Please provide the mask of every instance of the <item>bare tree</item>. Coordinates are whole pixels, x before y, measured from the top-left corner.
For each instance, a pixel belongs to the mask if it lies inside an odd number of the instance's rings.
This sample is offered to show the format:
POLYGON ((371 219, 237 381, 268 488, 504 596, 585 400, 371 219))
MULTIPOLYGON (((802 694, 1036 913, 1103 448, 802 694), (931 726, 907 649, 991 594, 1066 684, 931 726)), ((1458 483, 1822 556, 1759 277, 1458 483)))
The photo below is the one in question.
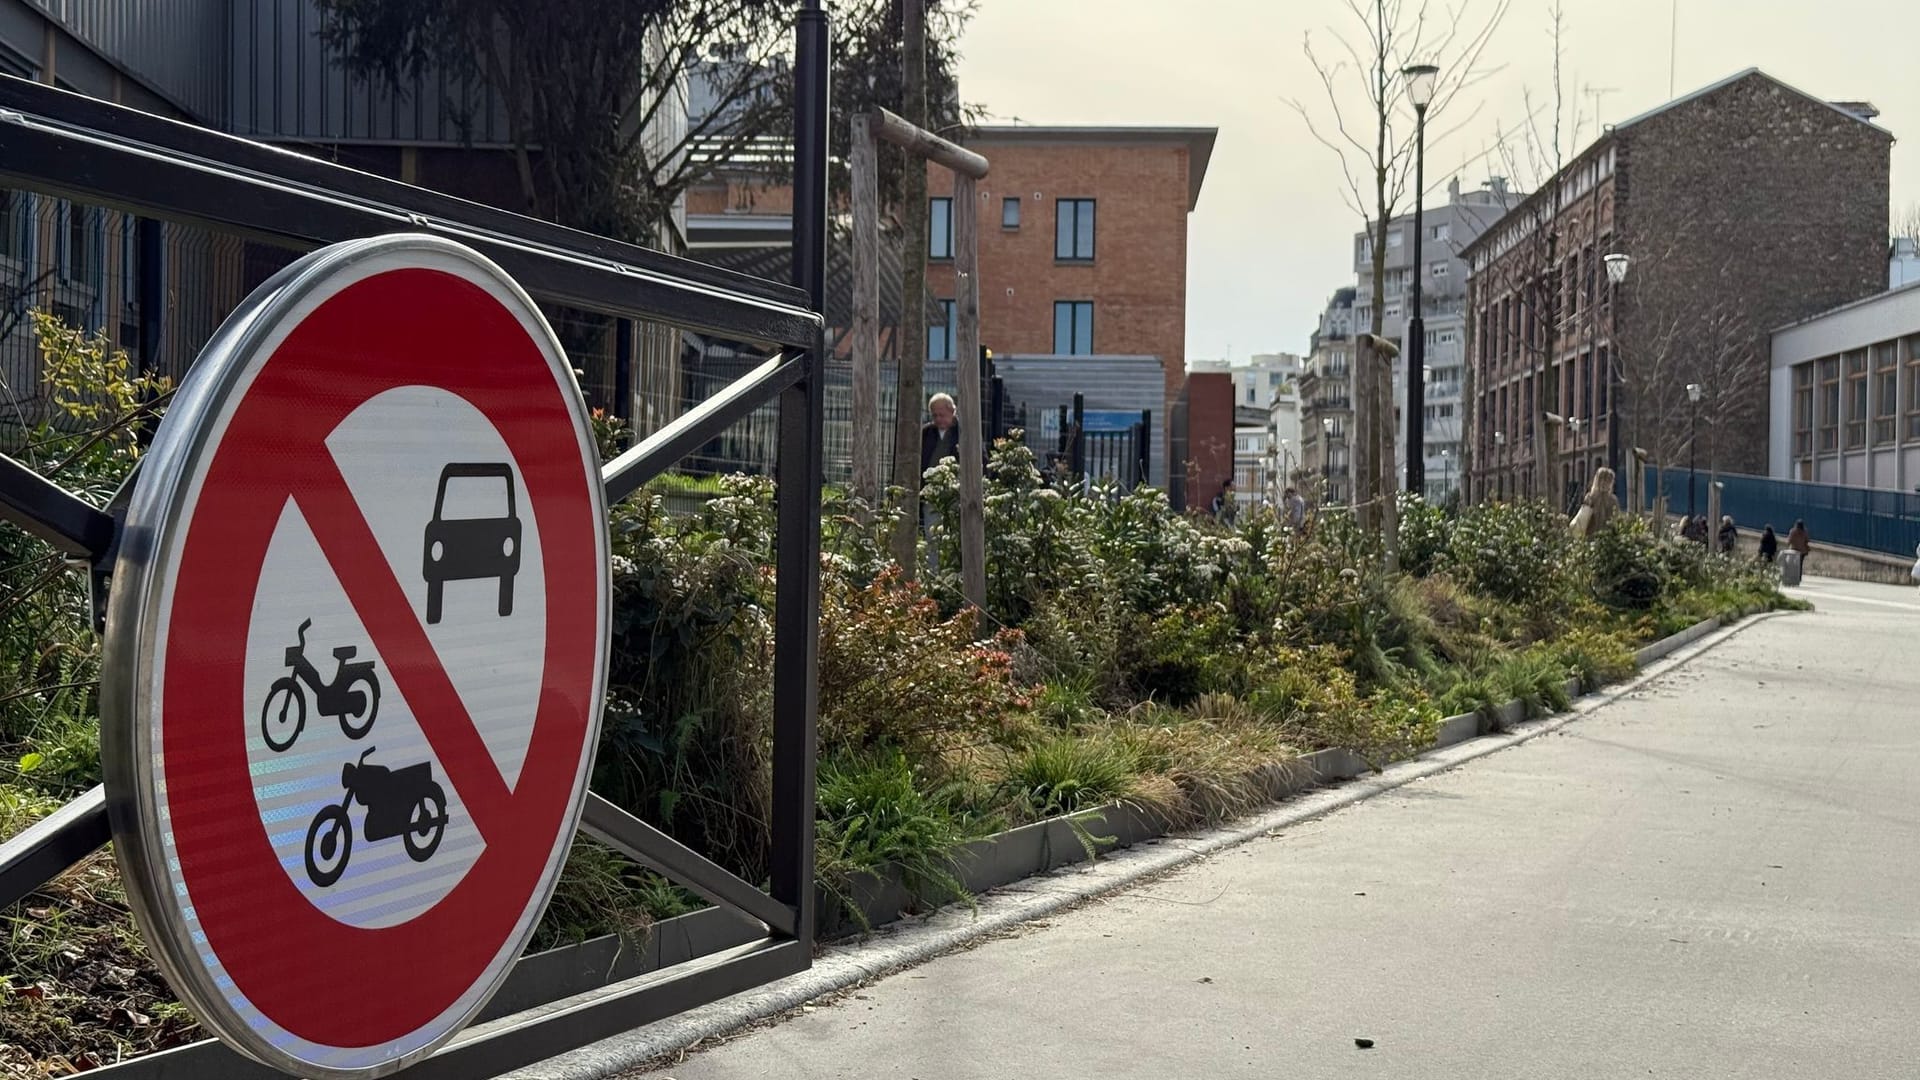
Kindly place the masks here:
MULTIPOLYGON (((1351 20, 1346 30, 1328 28, 1334 48, 1319 48, 1310 32, 1303 41, 1305 55, 1319 77, 1326 97, 1325 109, 1317 112, 1298 99, 1289 101, 1313 137, 1334 154, 1341 166, 1342 194, 1351 210, 1364 219, 1369 234, 1373 278, 1369 329, 1376 340, 1383 334, 1388 225, 1404 204, 1413 171, 1414 125, 1401 71, 1415 62, 1438 64, 1440 72, 1427 113, 1430 123, 1451 117, 1461 93, 1493 72, 1480 62, 1487 43, 1506 13, 1511 0, 1489 0, 1482 17, 1468 17, 1466 4, 1434 14, 1427 0, 1344 0, 1351 20)), ((1362 337, 1354 368, 1355 435, 1351 447, 1355 484, 1354 501, 1366 520, 1378 521, 1392 540, 1395 427, 1392 403, 1391 365, 1362 337)), ((1427 141, 1437 147, 1473 118, 1471 112, 1451 128, 1438 128, 1427 141)))
POLYGON ((1894 224, 1894 236, 1907 240, 1920 249, 1920 202, 1916 202, 1898 212, 1894 224))
MULTIPOLYGON (((926 164, 909 159, 902 188, 905 259, 901 287, 900 346, 898 353, 894 454, 891 483, 901 491, 902 512, 891 543, 895 560, 909 579, 916 573, 920 516, 921 451, 920 428, 921 405, 928 334, 924 298, 929 250, 926 164)), ((929 123, 926 94, 926 8, 921 0, 902 0, 904 36, 902 104, 906 121, 925 130, 929 123)), ((962 417, 960 423, 978 424, 978 417, 962 417)))

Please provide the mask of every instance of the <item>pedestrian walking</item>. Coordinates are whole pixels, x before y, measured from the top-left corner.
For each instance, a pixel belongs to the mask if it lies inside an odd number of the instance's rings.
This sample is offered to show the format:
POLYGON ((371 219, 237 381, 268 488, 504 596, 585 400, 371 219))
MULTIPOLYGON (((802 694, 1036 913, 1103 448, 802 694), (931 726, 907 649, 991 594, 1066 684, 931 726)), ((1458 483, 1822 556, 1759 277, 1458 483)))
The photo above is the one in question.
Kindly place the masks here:
POLYGON ((1237 497, 1234 480, 1230 478, 1223 481, 1219 492, 1212 501, 1211 512, 1216 521, 1229 528, 1234 527, 1237 516, 1237 497))
POLYGON ((1722 519, 1718 533, 1719 549, 1722 554, 1732 555, 1737 547, 1738 531, 1733 518, 1729 515, 1724 515, 1722 519))
POLYGON ((1596 470, 1588 491, 1570 524, 1571 531, 1578 537, 1589 538, 1597 534, 1610 523, 1617 511, 1618 505, 1614 492, 1615 474, 1610 468, 1603 466, 1596 470))
POLYGON ((1800 556, 1801 568, 1805 570, 1807 561, 1810 554, 1810 539, 1803 520, 1796 520, 1789 532, 1787 542, 1789 549, 1795 552, 1800 556))
POLYGON ((1296 531, 1304 530, 1308 510, 1306 500, 1293 488, 1289 487, 1284 491, 1282 508, 1287 526, 1296 531))
POLYGON ((1762 561, 1769 563, 1774 563, 1778 550, 1778 539, 1770 523, 1764 527, 1759 543, 1759 556, 1762 561))

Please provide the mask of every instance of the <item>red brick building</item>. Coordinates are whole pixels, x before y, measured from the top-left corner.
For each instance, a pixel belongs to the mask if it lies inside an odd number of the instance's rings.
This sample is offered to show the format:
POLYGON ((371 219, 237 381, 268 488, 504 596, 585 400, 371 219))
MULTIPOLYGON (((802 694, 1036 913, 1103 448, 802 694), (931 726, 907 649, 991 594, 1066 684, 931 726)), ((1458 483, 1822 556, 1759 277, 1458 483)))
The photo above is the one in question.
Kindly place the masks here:
MULTIPOLYGON (((963 143, 988 158, 991 170, 978 189, 981 343, 1001 355, 1151 355, 1162 361, 1168 406, 1177 401, 1185 378, 1187 220, 1198 199, 1218 129, 1210 127, 983 126, 970 130, 963 143)), ((928 167, 931 229, 928 289, 944 303, 956 296, 951 241, 952 173, 939 166, 928 167)), ((952 355, 951 329, 936 326, 929 331, 930 359, 952 355)), ((1162 408, 1158 424, 1164 440, 1171 412, 1162 408)), ((1231 447, 1231 415, 1223 437, 1231 447)))

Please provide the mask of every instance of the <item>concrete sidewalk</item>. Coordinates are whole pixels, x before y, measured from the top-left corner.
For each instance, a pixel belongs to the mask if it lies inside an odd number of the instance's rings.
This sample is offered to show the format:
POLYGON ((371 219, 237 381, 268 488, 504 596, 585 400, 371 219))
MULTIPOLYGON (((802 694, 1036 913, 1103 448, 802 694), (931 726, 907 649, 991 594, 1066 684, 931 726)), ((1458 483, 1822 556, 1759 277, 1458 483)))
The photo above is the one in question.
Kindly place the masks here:
POLYGON ((1034 1076, 1154 1077, 1903 1077, 1920 1072, 1920 732, 1914 724, 1920 693, 1920 597, 1910 590, 1821 580, 1802 590, 1821 611, 1757 624, 1619 701, 1559 731, 1221 854, 1174 875, 899 974, 800 1016, 697 1054, 653 1076, 692 1080, 772 1077, 961 1080, 1034 1076))

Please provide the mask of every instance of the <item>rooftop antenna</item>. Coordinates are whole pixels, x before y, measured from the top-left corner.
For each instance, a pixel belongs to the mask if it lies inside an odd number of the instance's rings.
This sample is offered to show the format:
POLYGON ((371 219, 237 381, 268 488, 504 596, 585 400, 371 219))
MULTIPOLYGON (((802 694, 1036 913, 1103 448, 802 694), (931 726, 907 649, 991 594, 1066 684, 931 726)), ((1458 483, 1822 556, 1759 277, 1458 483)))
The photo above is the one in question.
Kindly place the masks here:
POLYGON ((1605 129, 1605 125, 1601 117, 1601 100, 1605 95, 1618 92, 1618 88, 1600 87, 1590 87, 1585 88, 1585 92, 1593 101, 1593 120, 1597 128, 1605 129))

